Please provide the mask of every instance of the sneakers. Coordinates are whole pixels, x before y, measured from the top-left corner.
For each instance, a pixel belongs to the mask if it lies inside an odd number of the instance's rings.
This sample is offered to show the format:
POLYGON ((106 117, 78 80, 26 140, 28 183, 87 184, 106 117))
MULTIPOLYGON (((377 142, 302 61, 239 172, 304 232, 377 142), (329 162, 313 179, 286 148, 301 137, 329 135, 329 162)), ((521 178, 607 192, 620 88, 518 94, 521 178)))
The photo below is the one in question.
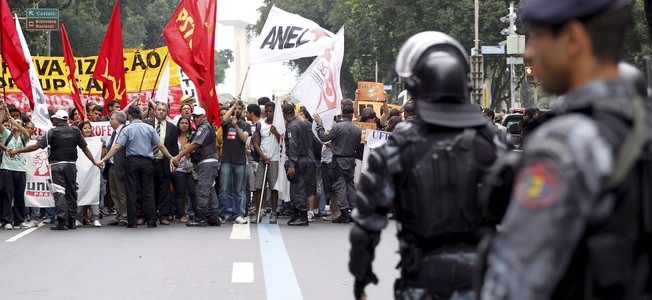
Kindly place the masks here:
POLYGON ((98 221, 100 220, 94 220, 92 223, 93 227, 100 227, 102 226, 100 222, 98 221))
POLYGON ((315 220, 315 216, 313 211, 309 211, 308 213, 307 211, 307 218, 309 222, 314 222, 315 220))
POLYGON ((19 228, 24 229, 26 229, 34 227, 32 223, 30 222, 24 222, 20 224, 19 228))
POLYGON ((8 223, 4 225, 4 229, 7 230, 13 230, 13 227, 11 223, 8 223))
POLYGON ((297 216, 289 221, 288 221, 287 225, 290 226, 308 226, 309 224, 307 212, 303 211, 305 212, 299 212, 297 216))
POLYGON ((52 220, 50 219, 45 219, 41 222, 44 224, 52 224, 52 220))
POLYGON ((337 213, 328 215, 323 217, 322 218, 323 221, 332 221, 332 220, 337 218, 341 215, 340 214, 338 211, 337 213))
POLYGON ((260 217, 258 217, 258 212, 254 212, 253 214, 249 216, 249 222, 253 224, 257 223, 261 223, 262 222, 262 218, 264 214, 261 213, 260 217))
POLYGON ((193 220, 186 223, 187 228, 188 227, 206 227, 207 225, 206 221, 200 220, 193 220))
POLYGON ((235 223, 238 224, 247 224, 248 222, 248 220, 247 220, 241 216, 239 216, 235 219, 235 223))
POLYGON ((77 220, 76 222, 75 220, 75 225, 78 227, 82 227, 83 225, 83 223, 77 220))
POLYGON ((277 224, 277 214, 276 212, 272 212, 270 215, 269 225, 270 224, 277 224))
POLYGON ((340 213, 340 216, 332 220, 332 223, 337 223, 346 224, 350 223, 350 215, 348 210, 347 209, 343 209, 340 213))

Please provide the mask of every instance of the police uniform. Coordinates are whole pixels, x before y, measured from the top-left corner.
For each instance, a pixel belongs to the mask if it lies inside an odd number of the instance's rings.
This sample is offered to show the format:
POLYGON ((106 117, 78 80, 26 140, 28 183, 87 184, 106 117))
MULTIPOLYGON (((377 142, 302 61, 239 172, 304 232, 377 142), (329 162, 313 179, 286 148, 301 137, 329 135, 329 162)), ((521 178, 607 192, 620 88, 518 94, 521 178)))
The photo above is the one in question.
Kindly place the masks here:
POLYGON ((66 221, 68 228, 75 229, 75 217, 77 214, 77 183, 76 179, 77 171, 76 167, 77 155, 77 147, 83 149, 87 148, 87 144, 84 139, 80 131, 77 127, 72 127, 67 124, 67 114, 63 115, 62 111, 58 111, 53 117, 59 118, 60 120, 58 125, 46 132, 44 137, 38 141, 38 146, 43 149, 50 145, 50 154, 48 159, 51 167, 52 181, 52 189, 55 202, 57 222, 57 227, 51 228, 64 229, 62 225, 66 221))
POLYGON ((287 179, 290 183, 290 198, 294 211, 293 217, 289 220, 288 224, 308 225, 307 208, 307 192, 310 176, 308 176, 316 171, 315 160, 313 152, 313 136, 310 123, 304 120, 300 120, 296 117, 287 122, 286 128, 285 144, 287 159, 285 163, 286 170, 292 167, 295 169, 295 176, 287 179))
POLYGON ((354 183, 355 161, 356 148, 361 143, 361 129, 349 120, 344 120, 335 124, 329 132, 325 132, 323 124, 317 124, 316 128, 320 140, 324 142, 331 141, 333 154, 330 166, 332 170, 332 189, 337 197, 339 207, 341 215, 333 220, 334 223, 349 223, 349 214, 348 209, 354 205, 355 189, 354 183))
POLYGON ((481 177, 506 147, 496 131, 469 101, 469 71, 468 57, 460 44, 449 36, 439 32, 422 32, 410 38, 402 47, 397 57, 396 70, 400 77, 405 77, 410 94, 416 96, 417 116, 396 129, 384 146, 370 153, 368 171, 361 175, 353 217, 355 224, 350 235, 351 245, 349 269, 355 278, 354 291, 356 298, 361 298, 366 284, 378 281, 371 268, 374 255, 374 248, 378 244, 381 230, 387 226, 387 213, 394 208, 398 225, 401 277, 394 285, 396 299, 449 299, 454 293, 470 297, 476 258, 475 251, 482 228, 488 224, 477 202, 476 191, 481 177))
MULTIPOLYGON (((510 158, 514 172, 502 172, 516 174, 511 195, 511 201, 502 221, 502 229, 488 244, 486 267, 481 293, 482 299, 639 299, 648 277, 649 242, 642 231, 644 203, 649 202, 650 181, 643 175, 651 165, 644 166, 639 158, 645 146, 645 132, 650 132, 650 126, 645 124, 645 114, 649 112, 633 88, 621 80, 595 79, 564 94, 552 109, 555 117, 540 126, 525 142, 523 155, 519 158, 510 158)), ((571 20, 587 20, 596 16, 607 17, 614 11, 624 9, 624 1, 602 0, 558 0, 554 1, 530 0, 525 3, 521 11, 524 21, 539 25, 557 26, 571 20)))
POLYGON ((210 122, 204 121, 193 134, 191 138, 193 144, 197 144, 198 148, 191 154, 191 159, 197 171, 196 200, 197 204, 196 221, 201 226, 205 224, 215 226, 220 226, 220 221, 218 215, 218 200, 216 192, 213 186, 219 170, 219 163, 217 158, 216 135, 216 131, 210 122))

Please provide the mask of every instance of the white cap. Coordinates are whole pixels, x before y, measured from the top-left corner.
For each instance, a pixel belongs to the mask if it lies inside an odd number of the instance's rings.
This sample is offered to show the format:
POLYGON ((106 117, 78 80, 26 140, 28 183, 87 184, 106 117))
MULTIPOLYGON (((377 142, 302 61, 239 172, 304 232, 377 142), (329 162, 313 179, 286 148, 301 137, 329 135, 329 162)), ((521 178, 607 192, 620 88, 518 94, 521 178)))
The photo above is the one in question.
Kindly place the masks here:
POLYGON ((197 106, 198 107, 193 107, 192 115, 206 115, 206 111, 201 107, 197 106))
POLYGON ((59 110, 50 118, 54 118, 62 120, 68 120, 69 116, 67 111, 63 110, 59 110))

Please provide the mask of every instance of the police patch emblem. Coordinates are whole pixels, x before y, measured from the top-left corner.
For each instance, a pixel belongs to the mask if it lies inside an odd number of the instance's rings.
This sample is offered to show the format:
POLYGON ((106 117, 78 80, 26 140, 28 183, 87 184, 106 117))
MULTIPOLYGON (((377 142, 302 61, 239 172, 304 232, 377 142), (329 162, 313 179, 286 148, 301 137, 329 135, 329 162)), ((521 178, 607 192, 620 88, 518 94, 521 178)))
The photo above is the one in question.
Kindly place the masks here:
POLYGON ((565 191, 567 183, 562 180, 562 173, 557 165, 547 159, 537 159, 527 164, 524 169, 519 172, 514 190, 514 197, 517 203, 529 210, 536 210, 548 207, 559 201, 565 191))

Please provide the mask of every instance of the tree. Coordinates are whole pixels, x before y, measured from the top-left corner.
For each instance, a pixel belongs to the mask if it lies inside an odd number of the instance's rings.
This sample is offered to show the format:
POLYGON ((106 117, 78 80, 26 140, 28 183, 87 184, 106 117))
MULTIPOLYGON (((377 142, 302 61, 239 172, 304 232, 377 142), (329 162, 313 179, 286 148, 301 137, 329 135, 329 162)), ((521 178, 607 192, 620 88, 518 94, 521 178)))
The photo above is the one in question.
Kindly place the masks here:
POLYGON ((233 51, 229 49, 222 50, 216 51, 214 58, 215 62, 215 70, 214 68, 215 76, 215 80, 217 84, 223 84, 225 77, 225 71, 230 67, 230 63, 234 61, 233 51))

